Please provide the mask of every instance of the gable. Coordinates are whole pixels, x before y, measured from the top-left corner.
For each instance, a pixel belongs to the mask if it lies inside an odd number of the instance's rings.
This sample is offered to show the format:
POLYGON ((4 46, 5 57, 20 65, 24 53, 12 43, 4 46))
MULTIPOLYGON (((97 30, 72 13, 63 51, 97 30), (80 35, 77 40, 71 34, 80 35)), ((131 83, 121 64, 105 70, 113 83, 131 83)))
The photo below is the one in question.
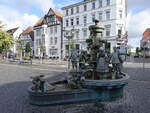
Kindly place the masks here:
POLYGON ((50 9, 47 15, 50 16, 54 16, 55 15, 53 11, 51 10, 53 9, 50 9))

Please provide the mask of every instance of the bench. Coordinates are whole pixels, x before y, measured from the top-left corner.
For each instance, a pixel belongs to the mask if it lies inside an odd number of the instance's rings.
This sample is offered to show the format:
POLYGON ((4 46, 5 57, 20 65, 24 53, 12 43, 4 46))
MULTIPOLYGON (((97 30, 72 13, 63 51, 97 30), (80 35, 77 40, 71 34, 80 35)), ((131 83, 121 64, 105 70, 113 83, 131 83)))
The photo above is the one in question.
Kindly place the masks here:
POLYGON ((22 60, 18 62, 21 64, 26 64, 24 63, 32 64, 32 60, 22 60))

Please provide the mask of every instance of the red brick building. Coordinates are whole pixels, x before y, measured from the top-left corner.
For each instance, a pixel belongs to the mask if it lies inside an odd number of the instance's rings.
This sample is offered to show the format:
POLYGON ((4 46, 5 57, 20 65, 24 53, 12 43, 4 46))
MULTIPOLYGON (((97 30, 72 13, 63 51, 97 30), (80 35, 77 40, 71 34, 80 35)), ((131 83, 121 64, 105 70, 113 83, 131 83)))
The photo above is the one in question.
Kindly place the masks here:
POLYGON ((143 50, 146 50, 146 55, 150 56, 150 28, 147 28, 143 34, 143 36, 141 42, 141 47, 143 50), (146 49, 144 49, 144 48, 145 48, 146 49))

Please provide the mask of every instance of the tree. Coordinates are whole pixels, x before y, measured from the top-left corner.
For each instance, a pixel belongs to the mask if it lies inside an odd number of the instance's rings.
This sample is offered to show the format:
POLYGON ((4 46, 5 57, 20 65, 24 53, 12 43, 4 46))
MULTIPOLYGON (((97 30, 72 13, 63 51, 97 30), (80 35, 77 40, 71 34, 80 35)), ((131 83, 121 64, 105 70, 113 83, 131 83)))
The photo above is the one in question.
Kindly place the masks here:
POLYGON ((136 53, 139 57, 139 54, 141 51, 139 47, 136 47, 136 53))
POLYGON ((29 53, 31 52, 31 47, 29 42, 28 42, 25 47, 25 51, 29 57, 29 53))
POLYGON ((3 30, 4 26, 5 26, 2 22, 1 20, 0 23, 0 53, 4 53, 2 54, 6 56, 6 54, 8 58, 8 54, 7 54, 10 49, 10 48, 15 42, 15 41, 12 36, 3 30))
POLYGON ((15 42, 15 41, 12 36, 1 29, 0 30, 0 46, 1 54, 2 52, 5 56, 7 54, 10 49, 10 48, 15 42))
POLYGON ((0 23, 0 29, 1 31, 4 27, 5 26, 2 22, 1 20, 0 23))

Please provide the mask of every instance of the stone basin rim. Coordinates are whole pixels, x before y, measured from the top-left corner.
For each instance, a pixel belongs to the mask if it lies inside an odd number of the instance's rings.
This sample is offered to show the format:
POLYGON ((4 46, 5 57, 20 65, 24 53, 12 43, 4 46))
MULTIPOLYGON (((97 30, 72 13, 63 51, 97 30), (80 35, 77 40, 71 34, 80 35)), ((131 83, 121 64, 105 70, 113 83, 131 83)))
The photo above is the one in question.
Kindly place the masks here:
POLYGON ((124 77, 123 75, 123 78, 114 80, 89 80, 87 79, 81 83, 83 83, 83 86, 87 87, 86 86, 90 87, 88 86, 95 87, 114 87, 118 86, 116 87, 128 84, 128 81, 130 77, 127 73, 124 77))
POLYGON ((85 79, 85 81, 89 81, 98 82, 120 82, 129 80, 130 76, 128 74, 124 74, 126 75, 119 79, 112 79, 114 80, 109 79, 97 80, 93 80, 85 79))

